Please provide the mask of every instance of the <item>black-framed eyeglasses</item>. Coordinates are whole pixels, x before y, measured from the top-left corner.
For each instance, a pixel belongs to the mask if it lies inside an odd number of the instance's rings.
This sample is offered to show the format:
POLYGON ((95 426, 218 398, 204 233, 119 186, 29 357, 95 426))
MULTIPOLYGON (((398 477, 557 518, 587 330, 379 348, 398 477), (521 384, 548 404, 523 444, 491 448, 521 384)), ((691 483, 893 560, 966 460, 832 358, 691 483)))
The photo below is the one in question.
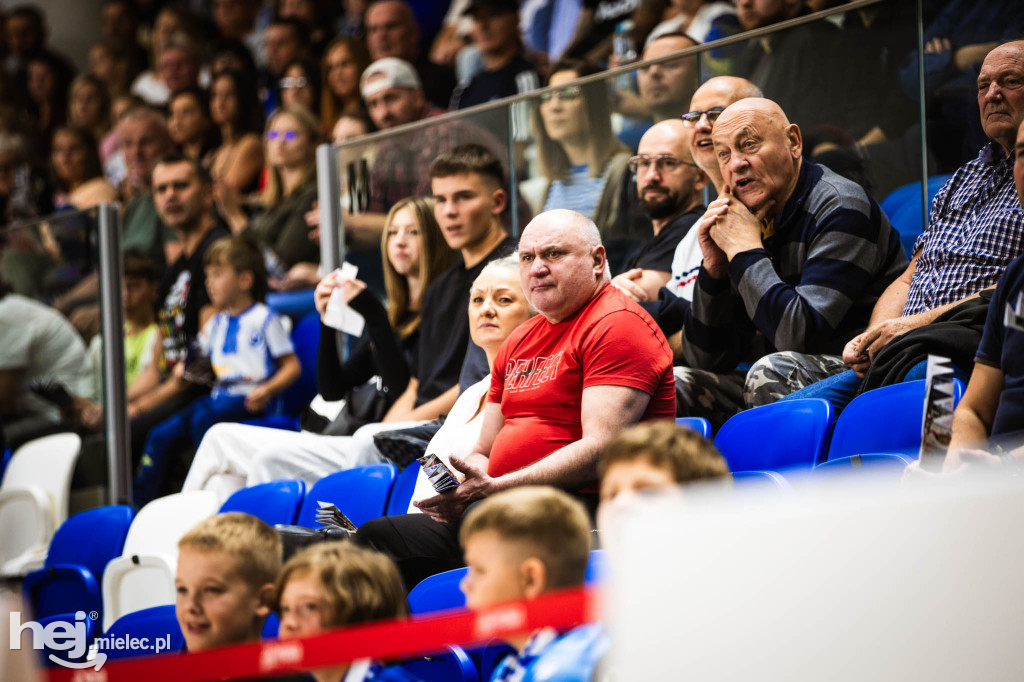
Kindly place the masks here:
POLYGON ((297 77, 285 77, 279 80, 279 88, 284 89, 301 88, 306 87, 309 83, 306 77, 299 76, 297 77))
POLYGON ((557 96, 560 101, 574 100, 581 96, 582 90, 580 86, 574 85, 570 85, 558 90, 542 92, 539 99, 543 102, 548 102, 557 96))
POLYGON ((691 111, 681 115, 682 120, 686 126, 691 127, 695 126, 700 121, 701 117, 706 115, 708 120, 709 124, 713 124, 724 110, 726 107, 717 106, 705 111, 691 111))
POLYGON ((638 173, 642 174, 648 172, 653 165, 659 172, 671 173, 677 170, 682 166, 689 166, 695 168, 699 168, 696 164, 682 160, 672 155, 666 154, 653 156, 643 155, 639 155, 631 157, 628 162, 628 168, 633 173, 638 173))

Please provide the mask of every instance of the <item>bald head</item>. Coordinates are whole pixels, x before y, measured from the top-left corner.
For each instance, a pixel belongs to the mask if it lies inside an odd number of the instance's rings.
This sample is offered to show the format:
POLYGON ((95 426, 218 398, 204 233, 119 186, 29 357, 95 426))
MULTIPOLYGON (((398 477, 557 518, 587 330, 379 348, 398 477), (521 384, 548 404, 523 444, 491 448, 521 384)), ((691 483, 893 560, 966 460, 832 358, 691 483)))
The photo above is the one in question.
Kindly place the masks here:
POLYGON ((556 323, 572 317, 590 301, 608 278, 605 252, 598 229, 593 221, 574 211, 556 209, 539 214, 524 229, 519 246, 520 277, 524 292, 531 305, 550 321, 556 323))
POLYGON ((567 209, 553 209, 538 214, 526 227, 523 232, 523 238, 529 233, 547 233, 555 231, 562 231, 565 235, 578 237, 587 245, 592 247, 601 246, 602 242, 599 230, 594 222, 579 212, 567 209))
POLYGON ((978 77, 978 102, 982 126, 987 136, 1008 151, 1013 150, 1017 129, 1024 119, 1024 41, 1014 41, 995 48, 986 56, 978 77))
MULTIPOLYGON (((708 80, 696 90, 690 102, 689 112, 705 112, 719 107, 723 109, 740 100, 750 97, 763 97, 759 88, 746 79, 732 76, 720 76, 708 80)), ((693 160, 709 177, 720 193, 722 186, 722 180, 711 137, 714 124, 713 116, 701 116, 694 124, 690 141, 693 160)))
POLYGON ((722 112, 715 124, 712 138, 724 185, 723 190, 731 191, 748 209, 755 213, 764 210, 772 214, 780 211, 796 185, 801 163, 802 141, 799 129, 795 124, 791 124, 783 110, 773 101, 762 98, 746 98, 733 103, 722 112))

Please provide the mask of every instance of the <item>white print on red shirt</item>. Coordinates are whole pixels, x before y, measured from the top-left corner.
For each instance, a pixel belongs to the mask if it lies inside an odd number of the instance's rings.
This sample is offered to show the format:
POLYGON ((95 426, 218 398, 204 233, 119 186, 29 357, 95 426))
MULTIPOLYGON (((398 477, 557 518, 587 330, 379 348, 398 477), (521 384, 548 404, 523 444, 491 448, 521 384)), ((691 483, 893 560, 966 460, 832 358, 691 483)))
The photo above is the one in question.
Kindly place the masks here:
POLYGON ((556 378, 558 367, 565 351, 561 351, 551 356, 541 356, 531 359, 518 360, 513 358, 509 360, 506 366, 506 372, 504 390, 514 392, 532 389, 556 378))

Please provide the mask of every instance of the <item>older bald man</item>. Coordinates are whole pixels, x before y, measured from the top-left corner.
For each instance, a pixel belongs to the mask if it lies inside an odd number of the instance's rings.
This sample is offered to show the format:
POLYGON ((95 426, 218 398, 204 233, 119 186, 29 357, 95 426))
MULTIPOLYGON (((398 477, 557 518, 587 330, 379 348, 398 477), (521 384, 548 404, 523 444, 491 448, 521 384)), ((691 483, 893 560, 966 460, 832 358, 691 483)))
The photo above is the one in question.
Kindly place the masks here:
POLYGON ((839 355, 847 339, 865 328, 877 298, 907 265, 898 237, 877 205, 860 186, 802 158, 802 134, 774 101, 748 97, 725 108, 714 125, 712 140, 723 178, 722 194, 709 206, 698 233, 703 259, 696 282, 691 313, 683 328, 682 351, 688 367, 714 372, 726 372, 766 351, 788 350, 839 355), (764 349, 754 348, 755 339, 764 349))
MULTIPOLYGON (((784 397, 825 397, 841 410, 858 391, 866 373, 865 386, 877 387, 891 373, 906 380, 924 377, 924 364, 895 371, 884 366, 870 373, 877 356, 887 350, 893 340, 914 333, 931 334, 925 327, 962 311, 960 305, 971 306, 983 290, 993 288, 1009 262, 1024 249, 1024 221, 1013 180, 1015 134, 1024 117, 1024 41, 1013 41, 997 47, 986 56, 977 80, 977 96, 982 127, 990 140, 971 161, 960 168, 935 196, 927 228, 915 243, 912 262, 877 301, 868 331, 851 338, 833 371, 821 371, 821 358, 798 353, 776 353, 756 364, 748 375, 746 392, 748 404, 762 404, 784 397)), ((930 341, 928 345, 946 356, 964 355, 963 347, 938 348, 930 341)), ((972 350, 966 349, 967 360, 959 360, 958 373, 969 374, 972 350)))

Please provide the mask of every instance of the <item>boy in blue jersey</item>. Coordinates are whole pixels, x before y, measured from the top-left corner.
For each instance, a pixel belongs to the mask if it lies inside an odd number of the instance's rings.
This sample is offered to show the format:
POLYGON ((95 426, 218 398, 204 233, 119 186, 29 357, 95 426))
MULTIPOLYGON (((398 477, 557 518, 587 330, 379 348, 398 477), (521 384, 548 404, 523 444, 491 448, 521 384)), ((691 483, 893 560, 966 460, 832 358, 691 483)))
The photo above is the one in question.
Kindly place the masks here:
MULTIPOLYGON (((262 414, 271 398, 299 379, 301 368, 281 319, 261 302, 267 291, 265 266, 258 247, 243 237, 223 238, 212 245, 205 256, 206 287, 213 307, 219 310, 203 326, 198 339, 198 360, 208 359, 212 367, 213 387, 210 395, 199 398, 182 410, 150 431, 135 480, 134 493, 135 503, 140 507, 157 495, 169 463, 175 454, 190 445, 196 446, 210 427, 218 422, 237 421, 262 414)), ((197 365, 194 359, 175 368, 187 378, 197 365)))
MULTIPOLYGON (((459 532, 468 572, 461 585, 468 609, 481 610, 507 601, 535 599, 548 592, 583 586, 590 553, 591 521, 583 505, 561 490, 542 486, 524 486, 497 493, 478 504, 466 517, 459 532)), ((518 651, 499 662, 491 677, 492 681, 518 682, 535 667, 543 666, 549 679, 570 680, 590 680, 598 660, 608 649, 608 640, 602 628, 595 624, 587 624, 566 631, 544 628, 508 640, 518 651)))

